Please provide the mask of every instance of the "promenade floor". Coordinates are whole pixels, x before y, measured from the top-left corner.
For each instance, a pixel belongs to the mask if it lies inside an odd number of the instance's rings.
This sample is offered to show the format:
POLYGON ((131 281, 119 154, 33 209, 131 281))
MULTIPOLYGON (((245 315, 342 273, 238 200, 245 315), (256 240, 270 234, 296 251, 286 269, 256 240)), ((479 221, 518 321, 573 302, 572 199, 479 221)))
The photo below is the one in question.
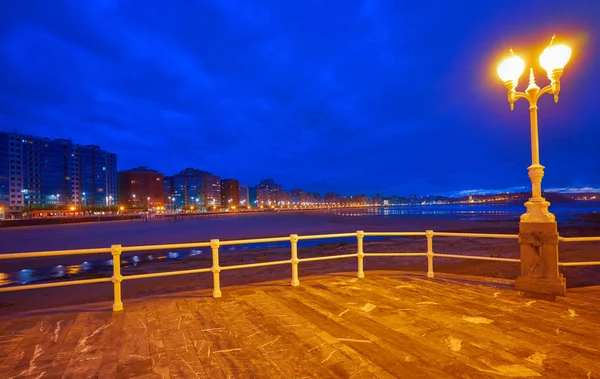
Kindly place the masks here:
POLYGON ((209 291, 182 293, 125 301, 125 311, 112 314, 107 303, 48 310, 0 318, 0 378, 339 378, 504 378, 508 377, 579 378, 600 378, 600 287, 575 288, 555 302, 525 297, 505 282, 488 281, 462 276, 446 275, 431 279, 409 273, 369 270, 365 279, 355 279, 352 274, 301 277, 301 287, 293 288, 281 282, 223 288, 223 299, 212 299, 209 291))

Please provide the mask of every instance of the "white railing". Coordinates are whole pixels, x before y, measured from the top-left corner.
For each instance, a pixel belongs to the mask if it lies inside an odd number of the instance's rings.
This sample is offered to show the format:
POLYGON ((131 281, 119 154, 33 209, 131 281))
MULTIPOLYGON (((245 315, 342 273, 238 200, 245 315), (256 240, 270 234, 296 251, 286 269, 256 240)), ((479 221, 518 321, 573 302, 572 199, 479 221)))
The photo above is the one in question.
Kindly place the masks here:
MULTIPOLYGON (((352 233, 310 235, 300 236, 296 234, 292 234, 288 237, 230 240, 221 241, 216 238, 207 242, 176 244, 150 245, 131 246, 113 245, 109 248, 84 249, 0 254, 0 260, 87 254, 110 253, 113 258, 113 275, 109 278, 89 279, 14 286, 0 287, 0 292, 6 292, 77 285, 112 282, 114 295, 113 311, 123 310, 121 291, 121 285, 122 281, 170 276, 213 272, 213 297, 218 298, 222 296, 220 281, 220 275, 221 271, 291 264, 292 273, 291 286, 300 286, 298 267, 301 263, 350 258, 357 258, 357 278, 364 278, 364 257, 417 257, 421 256, 427 258, 427 278, 434 278, 433 262, 435 257, 443 258, 466 259, 518 263, 520 259, 451 254, 439 254, 433 252, 433 237, 459 237, 505 239, 518 239, 518 235, 514 234, 456 233, 446 232, 435 232, 429 229, 424 232, 369 232, 359 231, 352 233), (131 252, 157 250, 197 248, 210 246, 212 254, 212 267, 205 268, 142 274, 127 275, 123 276, 121 272, 121 254, 131 252), (286 260, 228 266, 220 267, 219 246, 290 241, 291 247, 291 258, 286 260), (307 258, 298 258, 298 241, 304 240, 338 238, 357 237, 357 253, 307 258), (364 237, 425 237, 427 250, 421 253, 364 253, 364 237)), ((575 242, 600 241, 600 237, 587 237, 565 238, 559 237, 560 242, 575 242)), ((600 262, 560 262, 560 266, 600 265, 600 262)))
MULTIPOLYGON (((558 237, 559 242, 600 242, 600 237, 558 237)), ((559 262, 558 265, 562 267, 588 266, 591 265, 600 265, 600 261, 586 261, 582 262, 559 262)))

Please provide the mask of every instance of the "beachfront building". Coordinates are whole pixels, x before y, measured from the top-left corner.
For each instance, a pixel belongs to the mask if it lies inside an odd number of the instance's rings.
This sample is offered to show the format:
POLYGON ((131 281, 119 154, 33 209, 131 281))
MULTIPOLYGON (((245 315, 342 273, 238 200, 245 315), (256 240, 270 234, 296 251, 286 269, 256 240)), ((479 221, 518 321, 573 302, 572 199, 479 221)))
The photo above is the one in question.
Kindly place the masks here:
POLYGON ((313 201, 315 205, 321 205, 323 201, 323 200, 320 193, 316 192, 315 191, 312 195, 313 201))
POLYGON ((260 207, 266 207, 277 206, 279 198, 282 191, 282 186, 278 184, 272 179, 264 179, 256 186, 257 198, 257 205, 260 207))
POLYGON ((249 206, 252 207, 256 208, 258 205, 257 195, 257 191, 256 187, 249 187, 249 206))
POLYGON ((287 207, 291 206, 292 202, 292 197, 290 192, 286 191, 281 191, 279 194, 277 201, 277 204, 282 207, 287 207))
POLYGON ((160 209, 164 206, 164 175, 155 170, 149 169, 143 166, 129 170, 118 172, 118 198, 120 204, 129 208, 160 209))
POLYGON ((333 192, 329 192, 324 195, 324 200, 325 204, 332 206, 336 206, 340 204, 342 199, 341 200, 341 196, 337 193, 333 192))
POLYGON ((376 194, 376 195, 373 201, 373 205, 378 206, 382 205, 382 198, 381 194, 376 194))
POLYGON ((240 186, 238 181, 234 179, 222 179, 221 182, 221 204, 223 208, 230 209, 239 209, 240 205, 240 186))
POLYGON ((368 196, 364 194, 357 194, 359 195, 354 195, 350 200, 350 204, 353 206, 364 206, 370 204, 370 200, 368 196))
POLYGON ((214 209, 218 208, 222 206, 221 199, 221 182, 220 177, 207 172, 205 173, 204 200, 204 204, 206 208, 210 208, 214 209))
POLYGON ((303 190, 299 188, 296 188, 291 190, 291 201, 293 205, 298 206, 305 206, 312 205, 314 202, 314 197, 312 193, 303 190))
POLYGON ((164 182, 164 197, 165 207, 174 210, 178 209, 185 210, 208 209, 221 207, 221 185, 219 177, 208 172, 191 168, 186 169, 174 175, 165 177, 164 182))
POLYGON ((178 173, 164 178, 164 185, 165 205, 171 210, 190 210, 196 207, 204 208, 204 204, 205 172, 197 169, 187 168, 178 173))
POLYGON ((248 186, 242 185, 240 183, 239 188, 240 188, 239 193, 239 197, 240 207, 243 208, 247 208, 251 207, 250 202, 250 191, 248 186))
POLYGON ((0 206, 6 207, 7 213, 26 212, 35 209, 57 209, 74 208, 80 211, 82 206, 97 207, 111 207, 117 200, 117 156, 94 145, 80 145, 66 139, 55 139, 26 135, 14 132, 0 132, 0 206))

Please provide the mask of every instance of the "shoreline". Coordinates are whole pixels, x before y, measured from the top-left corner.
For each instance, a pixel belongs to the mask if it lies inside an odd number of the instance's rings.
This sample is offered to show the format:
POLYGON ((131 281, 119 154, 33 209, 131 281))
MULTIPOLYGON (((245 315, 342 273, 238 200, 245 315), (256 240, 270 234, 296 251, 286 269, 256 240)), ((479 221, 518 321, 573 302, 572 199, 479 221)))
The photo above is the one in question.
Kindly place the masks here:
MULTIPOLYGON (((69 216, 42 218, 42 217, 27 219, 0 219, 0 229, 41 227, 62 225, 107 223, 116 222, 143 222, 163 220, 176 221, 182 221, 190 219, 212 219, 222 217, 269 214, 317 213, 338 215, 344 212, 390 209, 396 211, 412 212, 418 210, 426 213, 410 215, 414 217, 422 217, 430 210, 435 213, 437 207, 450 209, 454 207, 477 208, 481 209, 495 207, 507 213, 516 213, 513 215, 498 219, 481 219, 476 221, 503 222, 518 222, 521 211, 502 209, 514 206, 522 207, 520 202, 505 202, 507 203, 444 204, 372 206, 337 207, 293 209, 259 210, 248 210, 231 212, 225 211, 213 212, 152 214, 150 218, 143 214, 132 213, 119 215, 69 216)), ((576 219, 563 220, 563 223, 579 223, 600 224, 600 201, 590 201, 591 209, 572 209, 568 212, 576 219)), ((559 202, 559 206, 578 204, 583 202, 574 200, 567 202, 559 202)))
POLYGON ((173 221, 181 221, 189 219, 206 219, 217 218, 221 216, 225 217, 271 213, 319 212, 326 213, 330 211, 341 210, 352 210, 374 208, 369 206, 362 206, 358 207, 341 207, 294 209, 280 209, 272 211, 262 210, 249 210, 230 212, 226 211, 222 211, 187 213, 172 213, 152 214, 153 217, 146 217, 146 214, 140 213, 133 213, 118 215, 75 216, 45 217, 18 219, 0 219, 0 230, 4 228, 15 228, 38 227, 92 223, 127 222, 143 222, 164 220, 173 221))

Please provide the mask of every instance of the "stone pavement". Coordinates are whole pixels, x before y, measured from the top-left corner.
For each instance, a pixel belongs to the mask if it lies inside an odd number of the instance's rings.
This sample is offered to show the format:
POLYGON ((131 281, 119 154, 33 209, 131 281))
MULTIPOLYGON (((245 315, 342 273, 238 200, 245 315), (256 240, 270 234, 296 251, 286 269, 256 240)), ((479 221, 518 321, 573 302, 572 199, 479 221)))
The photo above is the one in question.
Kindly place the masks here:
POLYGON ((40 311, 35 314, 0 317, 0 378, 349 378, 502 378, 509 377, 578 378, 600 378, 600 287, 570 289, 567 297, 551 302, 523 297, 509 284, 451 275, 429 280, 420 275, 387 271, 369 271, 366 278, 358 280, 350 274, 303 277, 300 287, 294 288, 283 282, 266 283, 226 289, 222 299, 212 299, 209 290, 125 301, 125 312, 111 313, 109 303, 40 311))

